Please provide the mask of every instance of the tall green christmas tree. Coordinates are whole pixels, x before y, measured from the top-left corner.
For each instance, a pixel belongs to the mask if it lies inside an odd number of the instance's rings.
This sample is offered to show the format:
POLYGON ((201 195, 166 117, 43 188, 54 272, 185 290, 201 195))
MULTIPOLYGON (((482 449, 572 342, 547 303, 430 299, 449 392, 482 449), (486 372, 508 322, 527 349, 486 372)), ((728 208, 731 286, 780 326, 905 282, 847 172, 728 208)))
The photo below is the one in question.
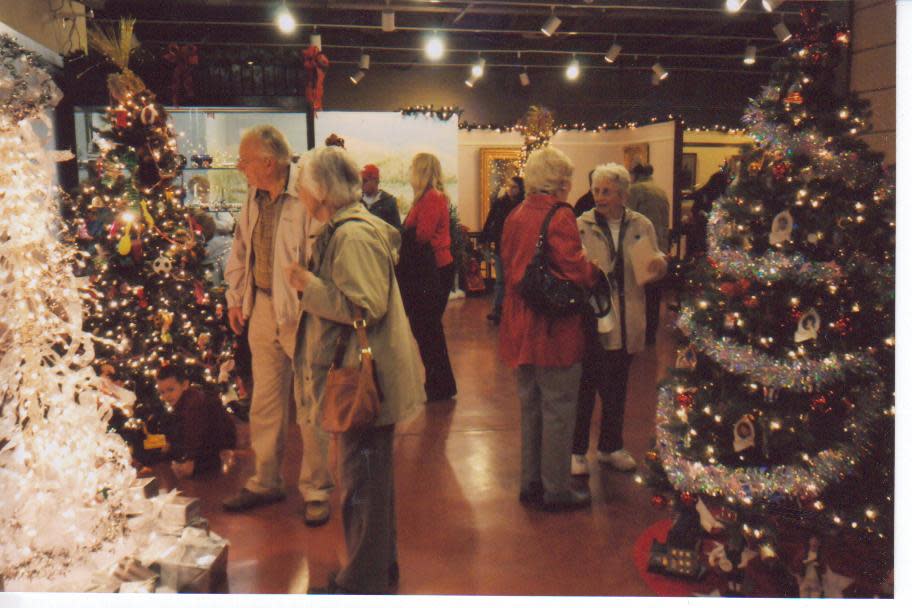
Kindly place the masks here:
POLYGON ((121 69, 107 78, 111 102, 105 113, 107 127, 93 135, 100 154, 90 169, 91 174, 74 195, 70 218, 72 233, 86 256, 80 273, 89 278, 83 328, 105 340, 97 349, 96 366, 99 372, 137 395, 136 408, 113 420, 113 424, 130 440, 136 454, 145 435, 162 432, 168 414, 155 389, 155 374, 158 368, 173 364, 184 368, 194 382, 212 386, 217 380, 219 364, 232 353, 232 341, 226 329, 222 296, 209 290, 201 266, 205 253, 201 230, 183 201, 184 192, 176 182, 183 165, 168 114, 140 79, 127 66, 131 52, 132 22, 124 21, 118 33, 93 32, 89 41, 121 69))
MULTIPOLYGON (((774 70, 772 81, 749 106, 743 118, 755 142, 726 193, 715 202, 708 222, 708 255, 688 278, 689 296, 683 300, 677 324, 688 342, 678 354, 672 377, 659 388, 656 449, 648 454, 659 504, 669 497, 684 510, 699 506, 706 529, 721 524, 729 530, 725 549, 736 572, 741 550, 754 549, 761 560, 781 559, 788 567, 794 557, 783 548, 791 541, 800 540, 800 564, 816 563, 817 545, 831 553, 855 546, 881 546, 886 557, 859 567, 851 579, 882 579, 892 566, 893 474, 893 425, 895 196, 893 183, 879 156, 858 137, 868 128, 868 105, 855 97, 837 94, 837 70, 850 43, 847 29, 820 21, 816 11, 804 10, 804 30, 795 36, 789 54, 774 70)), ((789 567, 804 595, 840 593, 839 585, 814 584, 811 573, 789 567)))

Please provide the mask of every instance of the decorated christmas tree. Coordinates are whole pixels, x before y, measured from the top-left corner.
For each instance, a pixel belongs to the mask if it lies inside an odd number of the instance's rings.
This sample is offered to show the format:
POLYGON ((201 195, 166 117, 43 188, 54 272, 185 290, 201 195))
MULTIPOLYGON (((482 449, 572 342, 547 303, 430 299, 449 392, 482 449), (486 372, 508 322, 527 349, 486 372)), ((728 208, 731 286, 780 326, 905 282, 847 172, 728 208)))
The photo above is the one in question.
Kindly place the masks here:
POLYGON ((684 522, 697 510, 704 530, 724 534, 715 563, 728 564, 729 592, 752 593, 741 586, 746 565, 754 555, 768 574, 777 560, 780 568, 779 594, 839 596, 852 581, 869 591, 892 569, 893 471, 893 424, 895 192, 881 157, 858 137, 869 126, 867 104, 853 96, 838 94, 837 73, 850 41, 847 29, 821 22, 815 10, 804 10, 804 30, 795 36, 788 56, 775 68, 771 83, 749 104, 744 120, 756 144, 742 160, 735 181, 714 204, 708 222, 708 254, 688 278, 689 294, 683 301, 677 323, 686 340, 670 378, 659 390, 656 447, 649 453, 656 504, 675 503, 684 522), (856 560, 843 580, 819 564, 818 555, 834 565, 855 548, 878 558, 856 560))
POLYGON ((124 440, 106 430, 113 403, 129 399, 129 394, 112 395, 108 385, 91 367, 96 340, 82 330, 81 301, 72 269, 72 251, 58 241, 59 213, 51 185, 55 161, 66 157, 44 151, 45 142, 33 131, 32 120, 46 118, 42 111, 57 104, 61 94, 37 59, 6 36, 0 38, 0 216, 4 217, 0 238, 0 497, 0 583, 20 578, 59 576, 76 564, 83 564, 104 542, 120 540, 124 533, 126 499, 135 475, 124 440))
POLYGON ((127 66, 132 49, 132 21, 123 21, 118 32, 111 34, 97 30, 90 33, 91 45, 120 68, 107 79, 111 102, 105 113, 106 128, 94 133, 93 141, 101 153, 90 165, 90 176, 74 194, 69 219, 72 234, 83 252, 80 273, 88 277, 84 329, 106 340, 97 349, 96 367, 98 371, 137 395, 136 408, 115 417, 111 423, 130 439, 137 456, 143 456, 142 443, 149 435, 162 432, 168 418, 166 408, 155 393, 155 370, 166 365, 181 365, 196 384, 211 385, 217 380, 220 364, 231 355, 232 342, 227 332, 221 295, 210 292, 201 266, 206 254, 201 229, 183 202, 184 193, 176 181, 185 161, 178 153, 176 137, 167 113, 140 79, 127 66))

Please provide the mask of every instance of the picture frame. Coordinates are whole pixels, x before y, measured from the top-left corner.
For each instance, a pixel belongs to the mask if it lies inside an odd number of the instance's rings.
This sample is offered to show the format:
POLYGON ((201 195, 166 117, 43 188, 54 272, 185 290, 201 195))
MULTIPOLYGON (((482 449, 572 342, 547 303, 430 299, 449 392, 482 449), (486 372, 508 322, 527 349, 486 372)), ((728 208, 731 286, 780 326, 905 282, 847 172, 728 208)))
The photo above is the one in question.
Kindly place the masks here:
POLYGON ((695 187, 696 181, 697 159, 697 153, 683 153, 682 156, 680 170, 680 187, 684 190, 691 190, 695 187))
POLYGON ((646 165, 649 161, 649 143, 639 143, 623 146, 623 153, 624 167, 630 172, 637 164, 646 165))
POLYGON ((483 225, 488 215, 491 205, 496 198, 498 191, 508 179, 520 174, 521 147, 497 147, 495 148, 481 148, 480 153, 480 211, 479 226, 483 225))

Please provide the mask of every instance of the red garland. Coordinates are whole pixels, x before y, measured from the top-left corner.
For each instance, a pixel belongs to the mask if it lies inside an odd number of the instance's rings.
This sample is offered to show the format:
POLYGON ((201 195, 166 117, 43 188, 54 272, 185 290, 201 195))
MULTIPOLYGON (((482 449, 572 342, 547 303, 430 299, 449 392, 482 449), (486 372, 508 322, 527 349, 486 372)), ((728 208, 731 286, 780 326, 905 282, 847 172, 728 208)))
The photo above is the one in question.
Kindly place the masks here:
POLYGON ((172 76, 171 87, 172 105, 179 106, 179 98, 182 88, 187 97, 193 97, 194 93, 191 67, 199 63, 197 48, 194 44, 182 46, 172 42, 168 47, 168 51, 163 55, 163 59, 174 65, 172 76))
POLYGON ((319 47, 312 45, 306 49, 302 49, 301 55, 307 79, 305 87, 305 95, 307 100, 316 112, 323 109, 322 100, 324 91, 323 84, 326 72, 330 64, 328 57, 323 53, 319 47))

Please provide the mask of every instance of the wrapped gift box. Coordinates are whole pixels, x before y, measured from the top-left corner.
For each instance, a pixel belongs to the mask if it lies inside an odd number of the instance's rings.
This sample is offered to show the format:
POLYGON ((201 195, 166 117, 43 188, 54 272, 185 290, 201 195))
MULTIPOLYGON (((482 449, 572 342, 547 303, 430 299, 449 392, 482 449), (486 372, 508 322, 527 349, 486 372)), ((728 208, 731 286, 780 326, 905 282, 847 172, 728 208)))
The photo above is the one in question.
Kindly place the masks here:
POLYGON ((199 499, 190 497, 174 495, 163 505, 161 512, 161 521, 167 525, 186 526, 192 521, 201 517, 201 508, 199 499))
POLYGON ((160 572, 161 587, 174 589, 178 592, 203 593, 210 593, 225 579, 227 570, 228 543, 219 536, 197 528, 186 528, 177 544, 167 551, 156 563, 160 572))

